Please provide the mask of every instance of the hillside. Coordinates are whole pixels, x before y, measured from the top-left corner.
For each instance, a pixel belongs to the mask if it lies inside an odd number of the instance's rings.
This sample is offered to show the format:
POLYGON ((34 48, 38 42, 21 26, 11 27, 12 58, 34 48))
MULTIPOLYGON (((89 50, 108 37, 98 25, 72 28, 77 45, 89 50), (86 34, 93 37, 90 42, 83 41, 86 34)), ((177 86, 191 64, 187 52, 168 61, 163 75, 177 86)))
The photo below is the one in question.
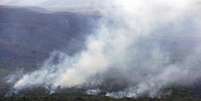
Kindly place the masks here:
MULTIPOLYGON (((138 1, 129 2, 129 0, 120 1, 116 5, 116 1, 106 2, 89 2, 89 7, 83 2, 78 2, 84 9, 71 5, 73 9, 62 8, 62 4, 60 9, 50 10, 49 6, 40 8, 37 6, 10 6, 8 5, 0 6, 0 101, 201 101, 201 77, 200 73, 201 53, 200 36, 201 15, 197 14, 197 8, 190 5, 180 7, 179 3, 171 2, 166 8, 166 3, 157 1, 150 4, 140 0, 138 5, 138 1)), ((63 4, 70 4, 66 0, 63 4)), ((58 4, 55 0, 53 3, 58 4)))
POLYGON ((39 64, 47 58, 52 51, 59 50, 67 53, 72 54, 82 48, 86 35, 87 34, 92 33, 96 26, 94 23, 100 17, 95 15, 89 14, 82 14, 69 12, 49 13, 45 13, 37 12, 31 9, 20 8, 12 7, 8 7, 0 6, 0 68, 9 68, 7 69, 23 68, 27 69, 36 68, 36 64, 39 64))

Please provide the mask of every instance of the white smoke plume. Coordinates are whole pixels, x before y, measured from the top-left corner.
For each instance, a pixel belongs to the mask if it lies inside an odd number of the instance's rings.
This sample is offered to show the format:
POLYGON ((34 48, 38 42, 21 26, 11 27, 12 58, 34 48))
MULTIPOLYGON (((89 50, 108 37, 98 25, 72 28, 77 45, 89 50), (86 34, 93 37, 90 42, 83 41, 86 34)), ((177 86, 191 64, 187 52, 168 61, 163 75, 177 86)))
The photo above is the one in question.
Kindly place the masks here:
POLYGON ((201 56, 201 44, 200 46, 201 38, 201 14, 199 14, 201 7, 201 0, 109 0, 111 1, 103 0, 100 1, 96 0, 63 0, 57 3, 57 0, 23 0, 15 3, 14 0, 3 0, 0 4, 4 5, 25 6, 35 6, 57 11, 63 11, 68 10, 69 5, 75 9, 85 8, 87 9, 91 8, 101 12, 102 19, 98 21, 99 27, 93 34, 89 36, 85 44, 85 49, 73 56, 68 56, 68 54, 57 52, 53 52, 52 56, 47 60, 41 68, 30 73, 24 74, 22 78, 15 82, 14 89, 19 90, 36 86, 44 86, 52 90, 59 88, 81 87, 87 85, 98 87, 94 89, 102 90, 98 86, 103 85, 115 87, 116 85, 120 86, 124 86, 117 91, 109 91, 105 96, 124 97, 137 97, 146 94, 149 96, 156 96, 162 88, 166 87, 172 84, 191 84, 200 77, 201 70, 200 66, 201 56), (55 56, 59 56, 60 62, 57 64, 50 63, 55 56), (55 2, 57 7, 52 7, 55 2))

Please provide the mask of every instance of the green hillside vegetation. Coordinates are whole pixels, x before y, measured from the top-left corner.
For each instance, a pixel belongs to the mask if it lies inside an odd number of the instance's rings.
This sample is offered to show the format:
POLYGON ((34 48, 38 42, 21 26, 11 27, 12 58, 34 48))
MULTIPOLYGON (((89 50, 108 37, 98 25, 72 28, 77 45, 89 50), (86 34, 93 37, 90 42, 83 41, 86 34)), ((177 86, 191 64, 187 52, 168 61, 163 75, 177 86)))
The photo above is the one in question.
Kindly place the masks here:
POLYGON ((42 89, 41 92, 37 91, 33 92, 36 94, 31 94, 31 93, 24 95, 13 96, 5 97, 0 97, 0 101, 201 101, 201 97, 193 95, 192 91, 188 88, 174 88, 174 86, 171 90, 171 94, 169 95, 165 95, 160 97, 154 98, 145 97, 135 98, 122 98, 118 99, 104 96, 94 96, 86 95, 78 93, 59 94, 55 94, 49 95, 44 93, 42 89), (36 93, 37 92, 39 93, 36 93))

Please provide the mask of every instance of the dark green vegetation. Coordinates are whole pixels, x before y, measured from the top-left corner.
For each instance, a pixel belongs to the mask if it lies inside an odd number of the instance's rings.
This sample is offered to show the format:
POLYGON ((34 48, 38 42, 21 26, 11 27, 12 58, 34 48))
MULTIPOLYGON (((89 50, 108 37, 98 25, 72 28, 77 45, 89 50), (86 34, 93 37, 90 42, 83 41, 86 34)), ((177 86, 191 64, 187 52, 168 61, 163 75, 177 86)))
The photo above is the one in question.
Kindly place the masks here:
POLYGON ((139 100, 135 99, 128 98, 116 99, 108 97, 98 96, 27 96, 25 97, 13 97, 1 98, 0 101, 160 101, 159 99, 143 98, 137 99, 139 100))
POLYGON ((85 95, 81 96, 67 96, 69 95, 63 96, 56 95, 52 95, 50 96, 20 96, 6 97, 2 97, 1 96, 0 101, 201 101, 201 98, 199 98, 188 96, 174 95, 166 97, 160 98, 148 98, 146 97, 140 98, 134 99, 136 98, 125 98, 117 99, 109 97, 99 96, 86 96, 88 95, 84 96, 85 95))
POLYGON ((21 95, 5 97, 0 97, 0 101, 201 101, 201 97, 199 94, 201 93, 195 94, 194 95, 194 90, 193 92, 192 88, 184 88, 186 87, 174 88, 174 87, 167 91, 171 93, 159 97, 153 98, 148 97, 130 98, 122 98, 118 99, 104 96, 93 96, 87 95, 80 93, 66 93, 66 92, 49 95, 48 93, 41 89, 42 90, 37 89, 40 91, 33 90, 35 91, 31 93, 30 92, 25 94, 26 95, 21 95))

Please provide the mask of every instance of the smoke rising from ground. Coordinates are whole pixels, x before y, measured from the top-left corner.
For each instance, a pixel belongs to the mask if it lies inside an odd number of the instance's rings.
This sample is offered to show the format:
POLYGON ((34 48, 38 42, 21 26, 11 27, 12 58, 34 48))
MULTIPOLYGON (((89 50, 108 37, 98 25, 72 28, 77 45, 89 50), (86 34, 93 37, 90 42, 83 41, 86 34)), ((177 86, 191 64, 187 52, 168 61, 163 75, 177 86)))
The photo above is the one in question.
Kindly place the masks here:
MULTIPOLYGON (((148 1, 144 0, 113 0, 109 1, 105 0, 100 2, 95 0, 93 2, 89 0, 84 1, 79 0, 75 3, 82 7, 86 7, 85 4, 88 5, 87 8, 93 8, 101 12, 102 19, 98 21, 99 27, 92 35, 88 36, 87 40, 85 44, 85 49, 73 56, 59 52, 53 52, 49 59, 45 61, 43 66, 39 69, 30 73, 24 74, 20 79, 16 81, 13 87, 16 90, 21 90, 27 88, 38 86, 46 87, 53 91, 59 88, 82 87, 91 86, 92 89, 103 90, 99 87, 103 85, 109 89, 106 96, 123 97, 125 96, 130 97, 137 97, 145 94, 149 96, 156 96, 162 88, 166 87, 172 84, 177 84, 182 85, 191 84, 199 78, 200 78, 201 44, 200 46, 201 38, 200 28, 201 22, 201 14, 199 14, 201 8, 199 0, 152 0, 148 1), (59 58, 59 63, 52 63, 55 57, 59 58)), ((28 0, 25 0, 15 4, 17 5, 23 4, 23 6, 32 3, 28 0)), ((41 7, 42 2, 38 3, 34 1, 35 5, 30 6, 37 6, 41 7)), ((61 5, 59 10, 66 10, 65 6, 61 5)), ((0 4, 12 4, 11 0, 0 4)), ((67 4, 74 1, 69 0, 62 1, 67 4)), ((43 7, 47 9, 53 9, 48 5, 43 7)), ((47 3, 51 3, 51 0, 43 0, 47 3)))

